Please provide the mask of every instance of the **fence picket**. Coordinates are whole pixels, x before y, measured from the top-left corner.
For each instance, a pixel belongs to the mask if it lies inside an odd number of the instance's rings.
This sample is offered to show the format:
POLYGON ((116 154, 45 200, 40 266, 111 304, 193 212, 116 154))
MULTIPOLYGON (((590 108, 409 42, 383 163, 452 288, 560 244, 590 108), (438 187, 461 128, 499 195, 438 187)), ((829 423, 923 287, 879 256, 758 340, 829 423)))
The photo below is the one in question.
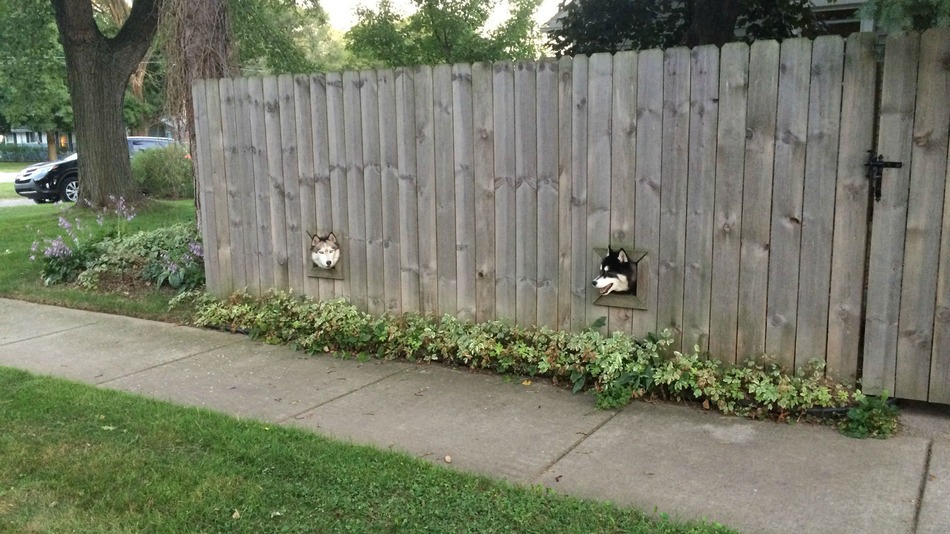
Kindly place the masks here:
POLYGON ((631 329, 633 335, 642 336, 657 330, 658 288, 659 264, 657 255, 660 241, 660 205, 662 173, 663 91, 663 53, 659 50, 651 50, 638 53, 637 78, 635 200, 635 245, 648 253, 639 263, 638 270, 645 273, 646 283, 638 286, 638 295, 647 308, 633 314, 631 329))
POLYGON ((196 174, 206 178, 199 183, 195 193, 198 197, 200 209, 198 216, 204 247, 204 257, 207 290, 213 294, 223 294, 231 289, 230 277, 222 277, 223 269, 219 261, 218 248, 226 239, 218 235, 216 221, 215 186, 221 182, 214 179, 215 163, 213 159, 223 156, 222 150, 214 144, 214 139, 220 139, 220 134, 216 132, 221 122, 211 122, 212 114, 211 107, 217 104, 218 94, 216 84, 213 89, 211 80, 197 80, 192 87, 192 91, 197 145, 194 149, 196 174))
POLYGON ((493 114, 487 111, 493 109, 492 78, 492 68, 490 63, 475 63, 472 67, 473 119, 474 136, 473 173, 475 192, 475 212, 476 227, 475 231, 476 291, 476 311, 475 320, 481 323, 495 317, 495 232, 494 133, 493 114))
POLYGON ((303 287, 304 294, 317 299, 320 299, 319 284, 317 279, 306 275, 311 263, 310 258, 310 238, 308 234, 316 231, 316 182, 314 157, 313 114, 310 76, 294 75, 294 113, 296 117, 296 131, 298 172, 299 202, 294 212, 299 214, 299 241, 289 237, 288 249, 301 258, 298 262, 302 265, 303 287))
POLYGON ((658 294, 663 296, 658 302, 658 322, 672 330, 674 338, 673 348, 681 348, 683 340, 683 316, 688 164, 689 156, 690 51, 684 47, 665 50, 664 57, 663 134, 662 171, 660 217, 660 241, 657 253, 658 267, 658 294))
POLYGON ((362 134, 361 88, 363 83, 359 72, 346 72, 343 76, 343 87, 347 198, 347 221, 348 233, 345 245, 348 264, 345 291, 355 306, 362 311, 368 311, 367 285, 366 216, 363 206, 366 202, 363 157, 362 134))
MULTIPOLYGON (((327 121, 329 176, 331 192, 331 227, 324 232, 331 230, 343 246, 341 257, 337 267, 345 274, 348 269, 350 260, 348 240, 349 233, 348 219, 346 209, 348 205, 347 188, 347 177, 346 142, 343 79, 340 73, 329 73, 326 77, 327 105, 327 121)), ((333 282, 333 295, 338 298, 346 294, 344 280, 336 279, 333 282)))
POLYGON ((257 263, 257 269, 261 292, 276 286, 273 261, 274 252, 273 245, 269 196, 270 192, 270 183, 268 173, 267 151, 262 147, 266 147, 266 136, 263 79, 258 77, 248 78, 248 97, 249 129, 251 148, 251 163, 254 183, 253 192, 253 204, 256 210, 256 223, 257 247, 254 253, 257 263))
POLYGON ((537 212, 537 131, 536 104, 537 82, 534 62, 520 61, 514 66, 515 98, 515 235, 516 247, 515 252, 516 296, 516 320, 518 324, 531 325, 537 323, 537 223, 538 219, 537 212))
MULTIPOLYGON (((838 378, 852 381, 856 380, 860 338, 868 222, 868 189, 865 166, 868 147, 872 146, 874 113, 850 112, 841 114, 838 173, 835 199, 831 278, 829 294, 829 319, 826 350, 827 373, 838 378)), ((846 41, 842 103, 843 110, 873 110, 877 80, 877 71, 874 48, 877 38, 872 34, 865 33, 851 35, 846 41)))
POLYGON ((717 141, 713 235, 711 302, 709 355, 727 363, 737 363, 737 340, 740 251, 740 230, 742 222, 742 200, 749 75, 749 46, 744 43, 730 43, 723 47, 720 60, 719 113, 717 141))
POLYGON ((537 236, 536 255, 537 273, 536 324, 556 327, 558 320, 558 272, 559 262, 558 185, 558 63, 554 61, 541 61, 537 67, 537 106, 536 110, 537 126, 537 236))
POLYGON ((776 127, 775 169, 773 190, 767 316, 766 349, 782 365, 792 368, 794 364, 796 329, 798 309, 798 290, 801 237, 803 187, 805 167, 805 153, 807 138, 808 115, 800 111, 807 109, 810 83, 811 42, 805 39, 789 39, 782 42, 778 99, 783 105, 779 106, 776 127))
MULTIPOLYGON (((910 172, 910 166, 906 165, 901 169, 890 169, 886 171, 881 200, 874 203, 868 271, 862 390, 870 394, 880 394, 884 389, 895 395, 900 294, 904 263, 903 259, 910 172)), ((913 133, 913 114, 916 94, 917 68, 919 53, 919 37, 914 34, 892 34, 887 39, 881 94, 880 124, 877 145, 885 160, 909 162, 913 133)))
POLYGON ((452 89, 454 157, 456 249, 457 317, 467 321, 474 321, 476 316, 476 237, 474 163, 474 124, 472 70, 470 65, 454 65, 452 69, 452 89))
POLYGON ((422 313, 439 314, 436 227, 436 195, 434 122, 433 107, 433 88, 432 67, 422 66, 414 70, 414 98, 416 133, 416 158, 418 206, 419 250, 420 280, 422 313))
POLYGON ((399 163, 399 218, 401 282, 402 291, 401 299, 404 312, 417 312, 421 311, 420 294, 419 244, 418 204, 416 161, 416 136, 414 88, 411 68, 401 68, 396 70, 396 105, 397 155, 399 163))
POLYGON ((365 248, 366 258, 365 271, 367 310, 373 314, 382 314, 385 310, 385 282, 382 219, 382 201, 380 141, 379 135, 380 127, 379 117, 377 73, 371 70, 362 70, 360 74, 360 105, 362 126, 363 172, 363 190, 364 196, 362 209, 365 217, 365 248))
POLYGON ((907 217, 904 256, 904 274, 901 287, 895 392, 905 399, 928 400, 935 313, 934 289, 937 283, 942 212, 944 205, 945 181, 933 178, 946 175, 948 153, 947 149, 950 126, 950 56, 950 42, 945 31, 935 30, 922 34, 920 43, 917 93, 910 162, 910 187, 907 204, 907 217))
MULTIPOLYGON (((331 232, 339 232, 334 228, 332 195, 333 191, 331 178, 330 147, 330 137, 328 123, 329 112, 328 108, 329 100, 327 89, 327 78, 323 75, 315 75, 309 78, 311 99, 312 129, 311 134, 314 168, 314 210, 313 227, 306 230, 324 236, 331 232)), ((317 288, 322 299, 333 298, 335 293, 334 280, 327 278, 317 278, 317 288)), ((305 261, 306 269, 310 269, 313 263, 305 261)))
POLYGON ((300 173, 297 155, 297 119, 295 105, 295 77, 291 75, 279 75, 278 80, 281 146, 283 184, 283 208, 280 212, 285 220, 279 224, 286 230, 283 244, 287 265, 289 290, 297 294, 305 294, 302 251, 303 231, 301 224, 300 199, 300 173))
POLYGON ((590 251, 588 247, 587 216, 587 185, 588 169, 587 154, 588 132, 588 81, 589 59, 585 56, 575 56, 572 63, 572 116, 571 120, 573 127, 571 138, 571 185, 572 197, 570 205, 571 227, 571 306, 572 310, 571 329, 578 330, 589 327, 593 319, 593 311, 588 304, 589 271, 590 251), (588 316, 592 317, 588 322, 588 316))
POLYGON ((379 141, 381 165, 380 175, 381 185, 381 220, 384 290, 384 308, 386 312, 398 314, 402 311, 401 296, 402 296, 400 262, 401 239, 399 225, 399 206, 403 199, 399 196, 398 156, 397 137, 395 73, 392 69, 379 71, 378 78, 379 141))
POLYGON ((756 41, 750 47, 749 87, 746 133, 745 165, 743 181, 740 246, 739 299, 738 306, 737 355, 739 359, 761 356, 765 351, 767 294, 769 276, 770 226, 775 152, 780 46, 774 41, 756 41))
POLYGON ((686 349, 697 346, 704 352, 709 349, 710 315, 713 265, 713 229, 715 205, 716 157, 719 108, 719 49, 714 46, 703 46, 693 50, 690 55, 690 86, 689 155, 686 210, 686 245, 684 259, 685 273, 683 295, 683 344, 686 349))
POLYGON ((223 198, 226 202, 226 209, 217 212, 218 217, 225 215, 229 238, 229 245, 221 256, 223 262, 230 266, 233 283, 241 288, 248 286, 245 259, 245 242, 244 231, 245 222, 242 209, 243 192, 241 187, 244 169, 241 168, 239 153, 236 118, 238 104, 234 94, 234 80, 229 78, 218 80, 221 108, 221 130, 224 153, 230 156, 225 161, 224 170, 226 178, 223 198))
POLYGON ((514 320, 516 316, 516 254, 515 165, 514 141, 515 133, 514 75, 511 62, 500 62, 493 65, 493 79, 494 101, 493 115, 495 132, 494 154, 495 222, 495 288, 496 318, 514 320))
MULTIPOLYGON (((637 54, 632 51, 615 54, 613 68, 612 99, 611 107, 612 113, 611 163, 610 222, 609 237, 614 246, 639 246, 635 241, 636 199, 635 183, 637 131, 636 107, 637 103, 637 54)), ((642 312, 626 308, 610 308, 608 312, 609 330, 631 333, 633 314, 642 312)))
POLYGON ((272 76, 263 78, 263 91, 264 101, 267 160, 268 187, 268 201, 270 205, 270 227, 272 231, 270 238, 273 245, 273 256, 271 260, 275 275, 275 288, 287 291, 289 287, 287 244, 287 229, 286 224, 283 161, 279 88, 278 77, 272 76))

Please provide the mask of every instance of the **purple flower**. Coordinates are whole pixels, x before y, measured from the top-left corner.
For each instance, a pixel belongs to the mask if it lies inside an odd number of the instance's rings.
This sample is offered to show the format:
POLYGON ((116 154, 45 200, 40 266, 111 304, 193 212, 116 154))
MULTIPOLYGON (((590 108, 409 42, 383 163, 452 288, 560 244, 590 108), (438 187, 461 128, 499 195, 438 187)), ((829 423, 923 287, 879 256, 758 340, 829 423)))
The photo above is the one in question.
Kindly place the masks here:
POLYGON ((48 258, 63 258, 71 256, 72 251, 69 247, 63 240, 61 236, 57 236, 56 238, 48 242, 49 246, 44 251, 44 256, 48 258))
POLYGON ((191 254, 198 258, 203 258, 203 248, 201 242, 190 242, 188 246, 191 254))

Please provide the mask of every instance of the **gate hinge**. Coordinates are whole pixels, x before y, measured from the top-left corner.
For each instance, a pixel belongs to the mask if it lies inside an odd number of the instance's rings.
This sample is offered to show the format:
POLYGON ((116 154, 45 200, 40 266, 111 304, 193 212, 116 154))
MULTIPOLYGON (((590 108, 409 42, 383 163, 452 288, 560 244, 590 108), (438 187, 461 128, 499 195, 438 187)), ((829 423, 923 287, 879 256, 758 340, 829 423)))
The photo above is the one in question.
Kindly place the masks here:
POLYGON ((871 185, 875 200, 880 202, 882 190, 882 183, 883 169, 888 168, 901 168, 904 163, 897 161, 885 161, 882 155, 875 156, 873 150, 868 150, 869 156, 865 165, 867 168, 867 178, 872 181, 871 185))

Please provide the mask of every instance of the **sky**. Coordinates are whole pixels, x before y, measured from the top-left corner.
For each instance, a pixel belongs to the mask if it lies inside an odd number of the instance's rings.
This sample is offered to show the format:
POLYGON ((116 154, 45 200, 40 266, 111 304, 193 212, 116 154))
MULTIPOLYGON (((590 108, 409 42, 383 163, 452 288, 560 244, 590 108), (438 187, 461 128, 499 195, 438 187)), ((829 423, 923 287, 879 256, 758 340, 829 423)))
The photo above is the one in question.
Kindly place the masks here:
MULTIPOLYGON (((355 23, 354 11, 359 5, 363 5, 374 8, 378 5, 378 0, 325 0, 320 2, 321 7, 327 12, 331 26, 337 30, 345 32, 355 23)), ((560 0, 542 0, 534 19, 541 25, 556 14, 560 0)), ((411 5, 411 0, 392 0, 392 4, 396 10, 408 14, 411 5)), ((507 2, 502 0, 495 16, 499 22, 505 18, 507 13, 507 2)))

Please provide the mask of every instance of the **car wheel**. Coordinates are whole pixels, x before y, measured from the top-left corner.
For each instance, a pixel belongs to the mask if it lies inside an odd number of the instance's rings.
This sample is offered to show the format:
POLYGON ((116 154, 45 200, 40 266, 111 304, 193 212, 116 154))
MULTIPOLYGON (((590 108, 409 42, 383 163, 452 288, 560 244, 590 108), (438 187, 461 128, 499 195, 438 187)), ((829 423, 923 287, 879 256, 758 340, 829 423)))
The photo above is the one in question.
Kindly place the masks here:
POLYGON ((60 200, 67 202, 76 202, 78 198, 79 188, 78 180, 76 176, 67 176, 60 185, 60 200))

